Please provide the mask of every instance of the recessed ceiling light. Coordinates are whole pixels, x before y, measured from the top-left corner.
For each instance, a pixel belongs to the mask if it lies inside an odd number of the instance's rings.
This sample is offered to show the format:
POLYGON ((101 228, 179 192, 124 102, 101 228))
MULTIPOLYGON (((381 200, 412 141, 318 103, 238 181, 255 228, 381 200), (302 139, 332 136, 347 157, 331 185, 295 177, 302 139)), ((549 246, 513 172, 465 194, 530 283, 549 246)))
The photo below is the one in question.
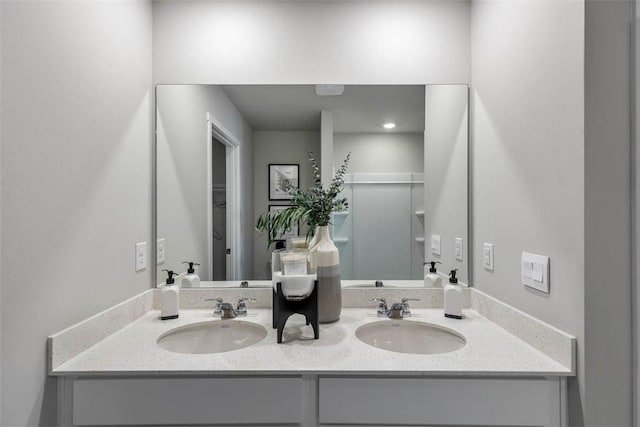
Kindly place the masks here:
POLYGON ((394 123, 388 122, 390 123, 386 123, 382 126, 386 129, 391 129, 395 128, 396 124, 394 123))

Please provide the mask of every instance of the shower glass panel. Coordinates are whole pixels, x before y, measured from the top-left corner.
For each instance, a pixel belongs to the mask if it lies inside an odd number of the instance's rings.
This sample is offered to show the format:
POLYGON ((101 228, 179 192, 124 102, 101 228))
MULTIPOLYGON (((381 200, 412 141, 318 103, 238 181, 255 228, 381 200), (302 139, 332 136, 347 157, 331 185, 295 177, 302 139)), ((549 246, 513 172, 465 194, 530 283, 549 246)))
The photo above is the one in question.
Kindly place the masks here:
POLYGON ((342 279, 393 280, 421 279, 423 275, 424 244, 423 195, 423 174, 407 173, 395 174, 355 174, 348 176, 343 195, 349 200, 349 213, 335 215, 333 232, 336 244, 340 251, 342 279))

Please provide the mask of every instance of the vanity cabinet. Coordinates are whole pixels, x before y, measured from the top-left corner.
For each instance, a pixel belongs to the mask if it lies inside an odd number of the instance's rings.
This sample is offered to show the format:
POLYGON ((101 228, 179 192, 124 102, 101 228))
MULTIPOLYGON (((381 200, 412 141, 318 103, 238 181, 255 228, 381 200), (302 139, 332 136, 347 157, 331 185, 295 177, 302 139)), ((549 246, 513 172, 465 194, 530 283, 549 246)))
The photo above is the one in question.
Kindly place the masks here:
POLYGON ((404 425, 523 426, 561 426, 561 385, 558 380, 538 379, 440 378, 404 378, 394 377, 364 378, 320 377, 319 382, 319 425, 404 425))
POLYGON ((153 377, 59 377, 59 426, 232 426, 236 425, 257 427, 270 425, 315 427, 324 426, 427 426, 431 425, 464 426, 565 426, 565 395, 566 383, 563 377, 538 378, 473 377, 343 376, 303 375, 271 376, 153 377))

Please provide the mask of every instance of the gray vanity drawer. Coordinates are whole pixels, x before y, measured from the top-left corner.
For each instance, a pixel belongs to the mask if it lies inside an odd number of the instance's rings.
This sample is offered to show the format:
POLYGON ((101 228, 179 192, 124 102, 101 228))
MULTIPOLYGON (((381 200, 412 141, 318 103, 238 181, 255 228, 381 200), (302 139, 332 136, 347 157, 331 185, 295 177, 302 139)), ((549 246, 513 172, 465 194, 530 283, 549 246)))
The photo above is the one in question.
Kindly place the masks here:
POLYGON ((348 378, 320 377, 319 382, 319 424, 402 425, 477 425, 510 426, 524 425, 555 426, 560 425, 560 385, 558 380, 536 379, 457 379, 453 378, 439 379, 413 378, 348 378))
POLYGON ((195 424, 218 425, 249 424, 301 424, 303 417, 303 385, 301 377, 274 378, 270 377, 223 377, 219 378, 137 378, 115 379, 77 379, 73 385, 73 420, 75 425, 184 425, 195 424))

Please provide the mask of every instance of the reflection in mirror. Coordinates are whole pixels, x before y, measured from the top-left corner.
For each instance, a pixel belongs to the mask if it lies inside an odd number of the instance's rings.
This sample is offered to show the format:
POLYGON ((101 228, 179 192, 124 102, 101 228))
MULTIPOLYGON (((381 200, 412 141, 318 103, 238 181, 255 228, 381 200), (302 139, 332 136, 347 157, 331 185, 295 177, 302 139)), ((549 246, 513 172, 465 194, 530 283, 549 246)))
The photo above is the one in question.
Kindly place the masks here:
MULTIPOLYGON (((467 281, 467 87, 462 85, 442 86, 406 85, 382 86, 350 85, 338 96, 318 96, 313 85, 270 86, 247 85, 158 85, 157 90, 156 198, 157 238, 164 239, 164 261, 157 267, 185 271, 182 261, 198 261, 202 286, 238 286, 240 280, 248 280, 250 286, 270 286, 270 252, 266 237, 255 232, 255 221, 260 214, 289 204, 286 197, 270 195, 269 165, 296 165, 300 188, 310 187, 314 181, 306 159, 309 151, 319 157, 324 179, 351 152, 351 162, 343 194, 351 203, 347 212, 334 215, 332 233, 340 252, 342 277, 345 285, 368 284, 381 280, 385 286, 420 286, 423 276, 423 261, 440 260, 439 271, 444 274, 457 267, 462 283, 467 281), (431 235, 440 235, 440 249, 432 248, 431 235), (462 251, 456 254, 455 238, 462 238, 462 251)), ((298 233, 305 236, 306 228, 302 223, 298 233)))

